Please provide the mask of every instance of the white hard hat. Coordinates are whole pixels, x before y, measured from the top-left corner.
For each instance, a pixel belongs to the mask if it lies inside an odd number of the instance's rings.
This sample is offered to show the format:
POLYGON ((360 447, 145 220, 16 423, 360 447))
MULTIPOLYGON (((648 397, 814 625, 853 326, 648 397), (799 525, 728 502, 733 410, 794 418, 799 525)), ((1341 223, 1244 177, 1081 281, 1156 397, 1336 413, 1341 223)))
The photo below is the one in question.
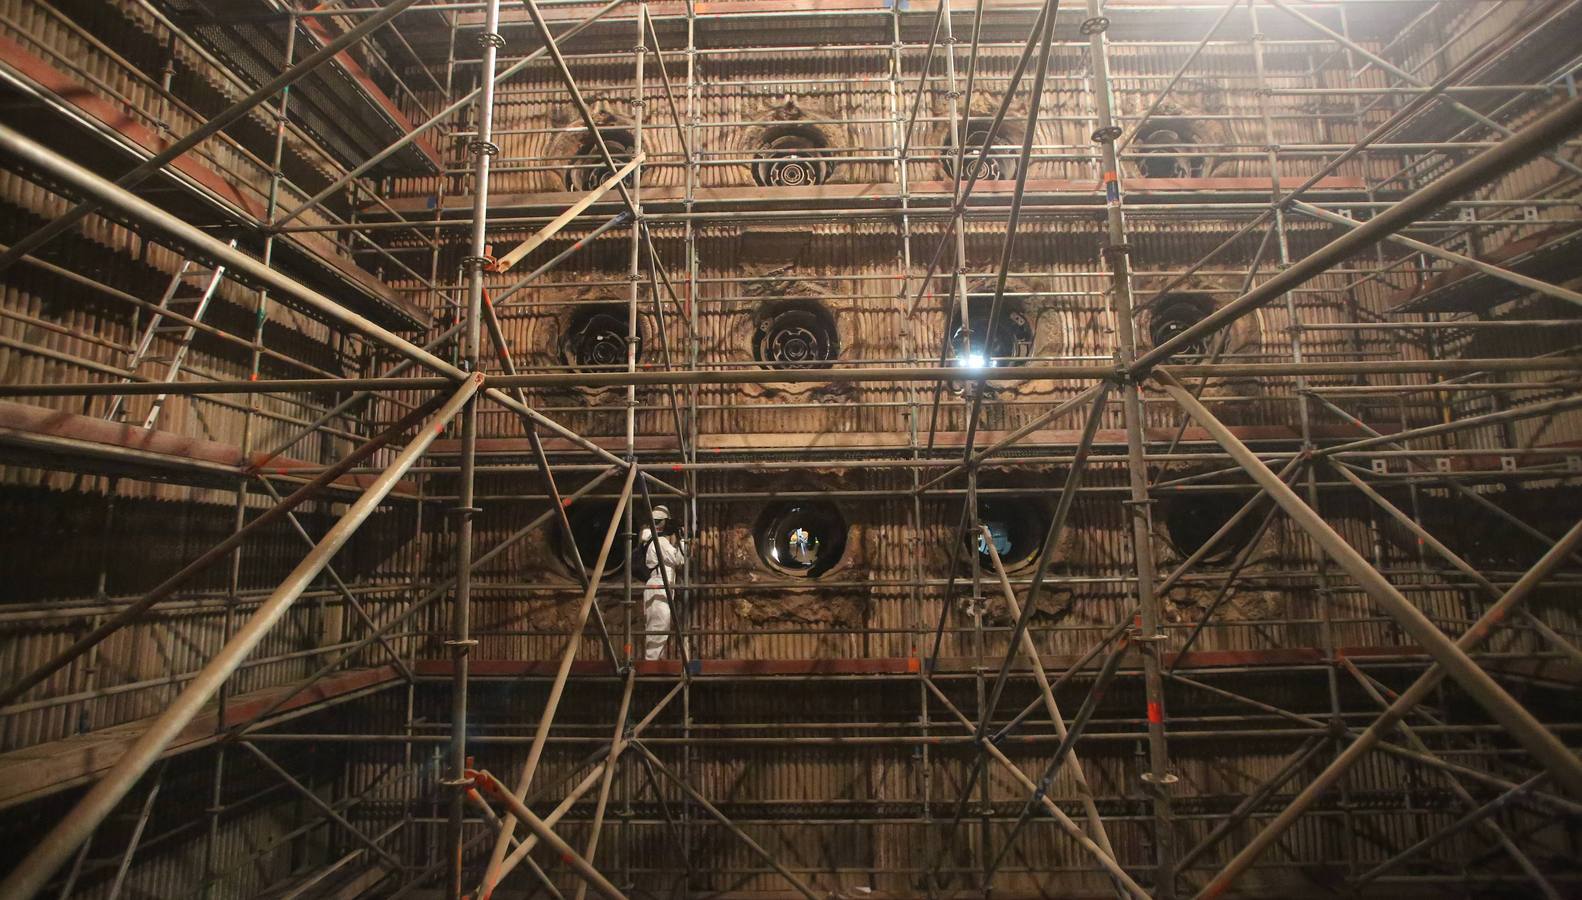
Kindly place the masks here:
POLYGON ((670 516, 668 509, 663 505, 653 507, 651 516, 654 521, 668 520, 670 516))

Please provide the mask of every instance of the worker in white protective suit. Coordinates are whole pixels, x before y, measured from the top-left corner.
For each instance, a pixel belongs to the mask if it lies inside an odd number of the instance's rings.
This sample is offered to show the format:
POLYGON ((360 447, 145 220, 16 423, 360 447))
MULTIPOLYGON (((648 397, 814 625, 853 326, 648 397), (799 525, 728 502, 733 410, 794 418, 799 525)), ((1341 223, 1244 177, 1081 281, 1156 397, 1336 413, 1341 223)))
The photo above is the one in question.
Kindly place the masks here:
POLYGON ((669 510, 661 504, 652 509, 653 528, 645 527, 640 532, 640 542, 644 550, 643 560, 649 572, 643 597, 646 635, 644 653, 644 659, 654 660, 662 657, 669 638, 671 623, 671 598, 667 593, 667 585, 673 588, 677 583, 680 568, 686 561, 686 540, 677 536, 671 526, 669 510))

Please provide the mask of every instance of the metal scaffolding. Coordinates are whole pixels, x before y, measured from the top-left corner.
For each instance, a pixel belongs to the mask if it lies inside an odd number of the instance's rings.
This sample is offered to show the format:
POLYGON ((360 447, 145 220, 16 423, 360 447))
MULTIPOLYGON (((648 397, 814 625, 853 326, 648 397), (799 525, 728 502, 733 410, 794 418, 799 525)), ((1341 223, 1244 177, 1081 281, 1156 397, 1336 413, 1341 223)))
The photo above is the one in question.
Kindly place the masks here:
MULTIPOLYGON (((92 377, 0 382, 0 397, 117 409, 146 396, 240 413, 235 459, 187 469, 227 491, 229 535, 151 588, 71 605, 16 605, 15 618, 78 615, 90 623, 0 685, 0 716, 78 708, 113 692, 80 684, 111 637, 176 609, 223 608, 222 647, 194 671, 160 676, 175 692, 20 856, 0 896, 26 898, 102 881, 113 898, 142 858, 175 840, 145 827, 180 752, 205 749, 202 890, 213 894, 248 861, 222 849, 221 826, 247 769, 305 801, 303 833, 325 825, 333 852, 273 888, 305 897, 350 877, 380 896, 486 897, 508 885, 559 896, 728 896, 740 889, 834 897, 853 887, 933 897, 1042 895, 1214 898, 1233 891, 1576 891, 1567 855, 1582 808, 1577 627, 1533 603, 1539 592, 1582 584, 1582 518, 1567 510, 1560 536, 1492 502, 1487 485, 1570 488, 1582 474, 1575 440, 1542 441, 1545 429, 1582 408, 1577 272, 1527 257, 1578 234, 1578 57, 1534 60, 1517 82, 1484 80, 1487 68, 1572 12, 1571 0, 1493 3, 1465 22, 1440 3, 1137 2, 612 2, 391 0, 380 5, 288 8, 258 16, 287 36, 278 74, 117 178, 16 123, 0 125, 0 162, 65 198, 65 211, 0 248, 0 272, 44 272, 146 313, 147 300, 49 258, 48 247, 100 216, 244 285, 255 316, 241 332, 159 311, 247 357, 244 365, 155 380, 51 350, 92 377), (675 585, 669 659, 643 660, 643 593, 631 562, 658 499, 716 545, 732 504, 830 500, 884 506, 905 529, 900 577, 719 576, 692 559, 675 585), (310 75, 360 49, 421 121, 361 158, 303 176, 293 110, 310 75), (712 358, 708 317, 754 308, 765 299, 854 303, 894 334, 891 350, 792 360, 712 358), (140 185, 192 179, 189 153, 259 115, 272 124, 265 204, 229 241, 140 185), (735 791, 706 761, 759 746, 907 760, 906 795, 876 788, 797 803, 735 791), (1255 167, 1255 177, 1214 177, 1157 131, 1206 58, 1244 52, 1236 140, 1195 142, 1192 154, 1255 167), (886 266, 810 274, 709 256, 718 226, 779 232, 811 225, 879 244, 886 266), (898 597, 899 620, 724 627, 699 612, 708 600, 812 590, 898 597), (326 255, 376 267, 387 304, 432 312, 422 338, 279 261, 289 241, 311 239, 326 255), (534 361, 515 323, 526 316, 617 310, 610 359, 534 361), (1096 323, 1097 348, 1001 353, 1012 310, 1033 297, 1061 296, 1096 323), (806 95, 865 86, 879 107, 765 120, 705 114, 711 90, 790 90, 806 95), (417 548, 396 585, 348 577, 330 563, 382 509, 413 510, 387 537, 417 548), (1468 559, 1425 507, 1431 494, 1496 520, 1530 551, 1498 567, 1468 559), (304 744, 390 764, 386 774, 327 797, 287 761, 304 744), (265 327, 282 303, 355 347, 356 368, 296 356, 265 327), (1160 556, 1156 503, 1230 501, 1194 550, 1160 556), (337 640, 286 653, 262 643, 296 604, 346 611, 337 640), (1060 568, 1082 504, 1106 511, 1117 558, 1085 574, 1060 568), (849 841, 851 826, 903 832, 905 849, 844 868, 807 856, 804 843, 849 841), (266 592, 242 587, 248 542, 283 525, 300 560, 266 592), (1019 561, 984 505, 1034 493, 1049 503, 1019 561), (1180 754, 1267 753, 1268 764, 1184 790, 1180 754), (1458 282, 1495 297, 1542 298, 1526 318, 1422 301, 1458 282), (1259 618, 1227 619, 1228 599, 1248 585, 1315 599, 1259 618), (764 634, 832 639, 820 659, 732 653, 764 634), (90 861, 92 838, 125 803, 137 814, 118 861, 90 861), (1399 797, 1386 803, 1347 777, 1366 758, 1400 765, 1399 797), (420 187, 382 166, 422 140, 446 150, 420 187), (1055 592, 1090 588, 1114 599, 1094 621, 1048 613, 1055 592), (1477 336, 1544 331, 1543 352, 1460 355, 1477 336), (235 673, 290 657, 305 671, 238 700, 235 673), (563 617, 486 616, 495 591, 566 606, 563 617), (518 553, 532 539, 564 546, 565 578, 546 582, 518 553), (1197 317, 1161 332, 1151 318, 1182 290, 1211 298, 1197 317), (1304 550, 1275 568, 1251 564, 1261 538, 1281 528, 1304 550), (843 420, 823 433, 721 426, 804 414, 843 420), (755 152, 729 136, 773 121, 803 142, 755 152), (1310 95, 1330 126, 1297 144, 1280 138, 1310 95), (1201 223, 1190 258, 1151 254, 1161 232, 1201 223), (743 58, 808 58, 797 79, 753 77, 743 58), (1409 10, 1394 40, 1352 28, 1385 6, 1409 10), (1272 309, 1288 326, 1253 349, 1236 332, 1272 309), (1195 620, 1166 608, 1182 585, 1211 597, 1195 620), (1093 259, 1050 263, 1073 233, 1098 246, 1093 259), (1452 861, 1433 855, 1466 832, 1488 851, 1452 861), (1160 70, 1116 76, 1116 60, 1158 52, 1160 70), (304 54, 297 35, 322 19, 340 30, 304 54), (508 104, 564 104, 566 121, 512 113, 508 104), (1342 298, 1344 321, 1307 314, 1318 295, 1342 298), (828 182, 834 165, 880 172, 872 182, 828 182), (575 515, 597 502, 605 512, 585 545, 575 515), (1406 563, 1385 552, 1385 529, 1411 535, 1406 563), (821 689, 842 714, 812 715, 801 697, 821 689), (531 658, 487 653, 492 643, 554 648, 531 658), (338 677, 359 705, 326 716, 338 677), (827 479, 824 488, 775 479, 800 471, 827 479), (802 77, 845 55, 843 75, 802 77), (859 138, 821 148, 825 126, 859 138), (756 187, 719 186, 746 168, 756 187)), ((155 450, 100 440, 92 462, 141 472, 155 450)), ((46 468, 72 435, 39 433, 17 461, 46 468)))

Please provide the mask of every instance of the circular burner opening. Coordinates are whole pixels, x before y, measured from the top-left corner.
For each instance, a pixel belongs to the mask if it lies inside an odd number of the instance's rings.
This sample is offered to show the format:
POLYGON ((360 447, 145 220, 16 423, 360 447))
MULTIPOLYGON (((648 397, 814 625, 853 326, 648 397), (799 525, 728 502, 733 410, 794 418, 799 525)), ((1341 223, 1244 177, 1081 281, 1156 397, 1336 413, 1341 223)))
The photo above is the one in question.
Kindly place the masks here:
POLYGON ((801 368, 826 368, 840 352, 837 326, 833 316, 819 301, 808 299, 794 299, 764 304, 759 310, 753 338, 754 358, 768 368, 780 369, 801 368))
POLYGON ((833 174, 834 166, 828 141, 818 128, 804 124, 788 124, 764 128, 752 169, 754 180, 761 187, 805 187, 825 184, 833 174))
POLYGON ((1026 318, 1018 311, 1011 309, 1008 302, 1003 299, 999 310, 994 317, 994 326, 990 334, 990 314, 993 304, 993 296, 992 292, 968 294, 968 322, 963 326, 958 303, 953 309, 950 327, 950 346, 953 365, 970 369, 1025 365, 1031 353, 1033 330, 1026 318))
POLYGON ((980 149, 989 137, 994 122, 992 118, 969 118, 961 127, 961 135, 946 134, 946 152, 943 163, 946 175, 953 178, 955 173, 955 152, 958 146, 963 147, 964 181, 976 175, 979 180, 1003 180, 1015 178, 1020 139, 1010 134, 1003 121, 999 130, 994 132, 987 155, 979 162, 980 149))
MULTIPOLYGON (((568 189, 576 191, 591 191, 613 176, 615 171, 606 164, 593 134, 589 132, 584 134, 576 153, 564 177, 568 189)), ((617 167, 622 167, 633 159, 636 140, 632 132, 621 128, 601 128, 599 133, 603 135, 605 144, 617 167)), ((622 182, 630 185, 632 175, 628 175, 622 182)))
POLYGON ((834 504, 822 501, 791 501, 769 505, 760 515, 754 530, 757 549, 764 563, 778 572, 797 577, 813 578, 822 575, 838 564, 844 555, 847 541, 848 525, 844 517, 834 504))
MULTIPOLYGON (((567 571, 574 574, 577 570, 572 550, 573 545, 590 573, 597 559, 605 534, 617 509, 616 504, 609 500, 588 500, 575 503, 566 511, 570 527, 569 535, 564 528, 558 528, 557 549, 561 560, 567 571)), ((622 537, 618 532, 603 569, 605 577, 621 571, 625 567, 624 542, 622 537)))
MULTIPOLYGON (((1007 498, 980 500, 978 504, 978 522, 989 530, 993 546, 1007 572, 1013 572, 1034 565, 1049 527, 1050 521, 1047 509, 1035 501, 1007 498)), ((977 553, 980 569, 990 573, 994 572, 989 543, 980 532, 966 535, 967 551, 977 553)))
POLYGON ((1205 158, 1193 152, 1200 144, 1196 128, 1190 120, 1175 118, 1148 121, 1134 143, 1135 150, 1143 155, 1137 157, 1140 174, 1148 178, 1196 178, 1204 175, 1205 158))
MULTIPOLYGON (((584 307, 574 314, 562 343, 562 356, 565 364, 581 371, 601 371, 624 370, 627 360, 626 342, 629 331, 628 305, 616 303, 604 303, 584 307)), ((641 362, 644 339, 640 321, 637 330, 636 357, 641 362)))
MULTIPOLYGON (((1210 315, 1218 306, 1209 294, 1190 292, 1172 292, 1164 295, 1153 306, 1149 314, 1148 333, 1152 346, 1158 347, 1210 315)), ((1170 358, 1177 362, 1195 362, 1207 357, 1212 338, 1211 334, 1192 340, 1177 350, 1170 358)))
MULTIPOLYGON (((1165 520, 1167 534, 1176 551, 1184 558, 1196 552, 1244 505, 1245 497, 1234 494, 1186 494, 1171 501, 1165 520)), ((1253 540, 1261 514, 1256 511, 1241 519, 1209 552, 1201 561, 1208 565, 1222 565, 1228 563, 1253 540)))

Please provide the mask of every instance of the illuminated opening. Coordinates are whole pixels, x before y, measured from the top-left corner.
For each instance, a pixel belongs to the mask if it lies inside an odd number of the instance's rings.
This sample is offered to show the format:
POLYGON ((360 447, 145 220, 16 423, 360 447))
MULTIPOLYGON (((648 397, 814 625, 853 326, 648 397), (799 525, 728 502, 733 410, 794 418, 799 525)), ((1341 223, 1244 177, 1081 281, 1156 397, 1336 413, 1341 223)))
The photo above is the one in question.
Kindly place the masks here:
MULTIPOLYGON (((1217 308, 1214 300, 1207 294, 1191 292, 1172 292, 1164 295, 1153 306, 1149 314, 1148 333, 1152 346, 1158 347, 1210 315, 1217 308)), ((1188 342, 1171 355, 1171 359, 1180 362, 1200 361, 1207 356, 1211 342, 1211 336, 1204 336, 1188 342)))
POLYGON ((839 563, 845 553, 848 529, 847 521, 834 504, 821 501, 790 501, 770 505, 761 514, 755 528, 755 542, 761 559, 771 568, 788 575, 811 578, 820 576, 839 563))
POLYGON ((826 368, 840 354, 837 327, 833 316, 819 301, 808 299, 794 299, 764 304, 759 310, 753 338, 754 358, 769 368, 826 368))
MULTIPOLYGON (((614 175, 614 171, 605 162, 599 151, 594 135, 590 132, 585 134, 564 177, 568 189, 578 191, 588 191, 597 187, 614 175)), ((634 135, 625 129, 611 128, 600 128, 606 146, 617 167, 622 167, 633 158, 636 141, 634 135)), ((629 174, 622 182, 629 185, 632 181, 629 174)))
POLYGON ((993 294, 969 294, 967 327, 963 326, 958 305, 953 313, 950 328, 951 361, 958 367, 969 369, 1025 365, 1031 353, 1033 329, 1022 314, 1009 308, 1008 301, 1002 300, 991 336, 989 326, 993 294))
MULTIPOLYGON (((585 306, 574 315, 562 343, 562 356, 565 364, 580 371, 619 370, 624 369, 627 361, 626 343, 629 330, 628 308, 625 304, 609 303, 585 306)), ((639 321, 636 350, 637 359, 641 362, 643 349, 643 333, 639 321)))
POLYGON ((967 549, 978 554, 980 569, 993 573, 993 562, 989 547, 990 540, 1008 572, 1028 567, 1035 563, 1050 523, 1047 510, 1037 502, 1012 498, 980 500, 978 504, 978 521, 990 531, 990 539, 986 541, 981 533, 967 535, 967 549))
POLYGON ((752 170, 755 183, 765 187, 801 187, 821 185, 827 182, 833 173, 834 167, 827 140, 819 129, 803 124, 787 124, 765 128, 752 170))
MULTIPOLYGON (((1165 520, 1167 534, 1173 546, 1183 558, 1197 552, 1245 504, 1245 496, 1234 494, 1205 494, 1185 494, 1171 501, 1165 520)), ((1262 516, 1260 512, 1254 511, 1236 524, 1209 552, 1201 561, 1208 565, 1222 565, 1228 563, 1251 542, 1262 516)))

